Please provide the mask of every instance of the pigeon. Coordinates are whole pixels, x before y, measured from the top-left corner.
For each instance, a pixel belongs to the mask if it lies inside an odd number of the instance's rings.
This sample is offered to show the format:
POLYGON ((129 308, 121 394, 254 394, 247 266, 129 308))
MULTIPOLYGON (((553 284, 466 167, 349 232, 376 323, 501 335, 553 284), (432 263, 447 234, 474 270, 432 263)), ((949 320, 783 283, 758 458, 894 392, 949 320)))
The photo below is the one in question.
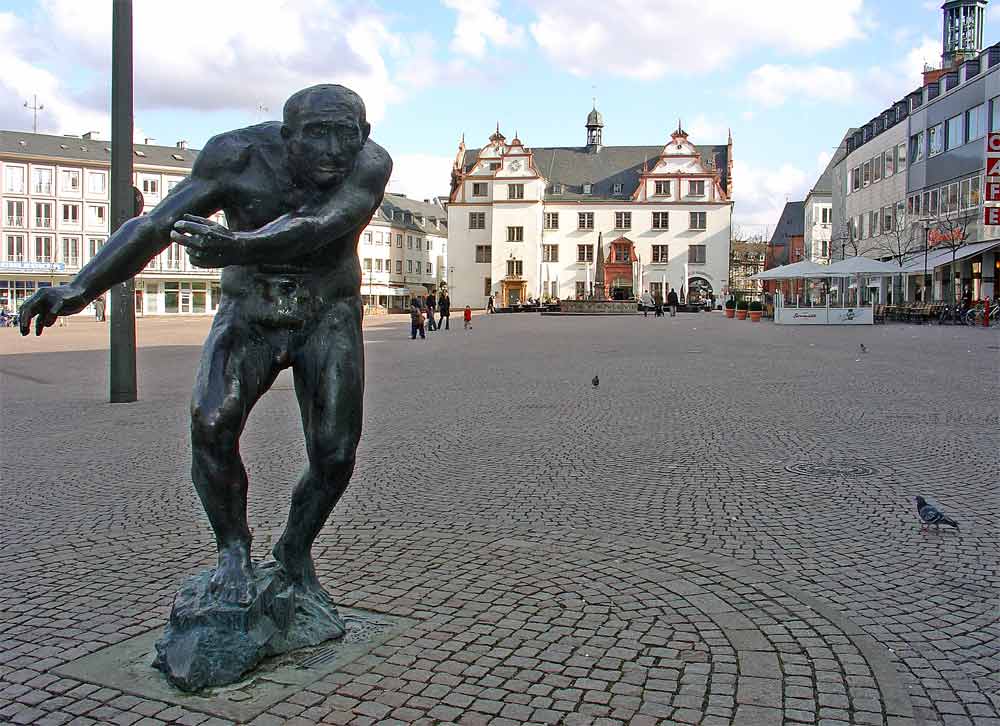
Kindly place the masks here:
POLYGON ((942 524, 959 529, 958 523, 930 504, 921 496, 916 496, 916 502, 922 527, 933 524, 936 529, 942 524))
POLYGON ((595 388, 599 386, 600 381, 598 375, 595 375, 592 380, 592 384, 595 388))
POLYGON ((859 350, 861 354, 865 354, 868 352, 866 347, 862 342, 859 346, 859 350))

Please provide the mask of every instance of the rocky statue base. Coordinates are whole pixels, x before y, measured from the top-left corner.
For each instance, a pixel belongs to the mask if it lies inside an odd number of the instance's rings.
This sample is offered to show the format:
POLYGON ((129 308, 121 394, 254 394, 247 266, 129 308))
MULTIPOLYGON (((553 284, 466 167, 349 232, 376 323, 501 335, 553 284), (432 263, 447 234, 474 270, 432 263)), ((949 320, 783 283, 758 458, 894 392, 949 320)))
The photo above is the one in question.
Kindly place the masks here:
POLYGON ((254 566, 255 599, 247 604, 221 602, 217 596, 209 592, 209 582, 214 570, 205 571, 189 579, 176 594, 167 627, 155 647, 157 653, 153 666, 162 671, 171 684, 188 693, 236 682, 266 658, 341 637, 346 633, 345 625, 330 597, 323 590, 308 590, 294 586, 281 566, 273 561, 254 566))

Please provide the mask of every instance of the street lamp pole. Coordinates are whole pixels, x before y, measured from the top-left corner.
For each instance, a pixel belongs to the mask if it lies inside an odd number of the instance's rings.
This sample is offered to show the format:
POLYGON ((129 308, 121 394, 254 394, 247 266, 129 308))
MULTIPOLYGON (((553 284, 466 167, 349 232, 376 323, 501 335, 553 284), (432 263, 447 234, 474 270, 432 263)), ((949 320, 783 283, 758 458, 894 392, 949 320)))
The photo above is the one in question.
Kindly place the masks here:
POLYGON ((922 282, 921 302, 927 303, 927 292, 929 287, 928 282, 928 259, 929 237, 929 232, 932 220, 928 218, 922 218, 920 221, 924 229, 925 234, 924 257, 924 268, 922 282))

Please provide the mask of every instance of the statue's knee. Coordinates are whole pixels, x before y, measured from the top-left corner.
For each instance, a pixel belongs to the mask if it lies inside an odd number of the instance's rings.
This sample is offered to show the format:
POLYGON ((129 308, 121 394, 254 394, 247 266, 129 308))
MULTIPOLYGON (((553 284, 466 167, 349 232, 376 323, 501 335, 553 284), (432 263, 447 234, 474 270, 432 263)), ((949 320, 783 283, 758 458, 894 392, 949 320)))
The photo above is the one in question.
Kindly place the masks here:
POLYGON ((227 415, 224 407, 212 410, 200 406, 194 405, 191 412, 191 432, 192 446, 197 449, 221 449, 232 448, 235 444, 238 427, 238 421, 233 421, 231 415, 227 415))
POLYGON ((311 463, 314 470, 325 480, 334 480, 346 477, 349 478, 353 472, 355 465, 355 447, 345 447, 336 448, 315 457, 311 463))

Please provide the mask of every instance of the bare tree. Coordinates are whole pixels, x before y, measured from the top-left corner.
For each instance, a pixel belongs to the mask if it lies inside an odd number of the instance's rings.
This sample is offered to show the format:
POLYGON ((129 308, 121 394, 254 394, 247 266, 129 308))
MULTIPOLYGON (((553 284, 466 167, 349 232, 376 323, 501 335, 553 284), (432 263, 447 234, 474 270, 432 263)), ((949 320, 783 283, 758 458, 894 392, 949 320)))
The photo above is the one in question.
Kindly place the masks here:
MULTIPOLYGON (((909 221, 902 215, 897 215, 877 239, 877 250, 884 257, 890 257, 898 266, 902 267, 906 258, 923 247, 923 241, 920 229, 915 222, 909 221)), ((893 303, 898 302, 902 296, 902 273, 899 277, 893 277, 893 303), (899 285, 895 284, 898 279, 899 285)))
POLYGON ((733 229, 730 250, 730 269, 729 273, 730 287, 733 291, 742 290, 747 291, 751 290, 759 292, 762 288, 762 283, 758 281, 750 281, 746 278, 764 270, 764 261, 768 244, 761 233, 750 233, 740 226, 733 229))
POLYGON ((969 244, 969 237, 970 229, 977 219, 977 210, 962 210, 950 208, 946 211, 940 207, 938 213, 935 215, 933 225, 929 233, 929 241, 938 248, 951 251, 952 257, 948 278, 942 295, 947 299, 954 302, 955 294, 949 295, 949 289, 955 276, 958 252, 969 244))

